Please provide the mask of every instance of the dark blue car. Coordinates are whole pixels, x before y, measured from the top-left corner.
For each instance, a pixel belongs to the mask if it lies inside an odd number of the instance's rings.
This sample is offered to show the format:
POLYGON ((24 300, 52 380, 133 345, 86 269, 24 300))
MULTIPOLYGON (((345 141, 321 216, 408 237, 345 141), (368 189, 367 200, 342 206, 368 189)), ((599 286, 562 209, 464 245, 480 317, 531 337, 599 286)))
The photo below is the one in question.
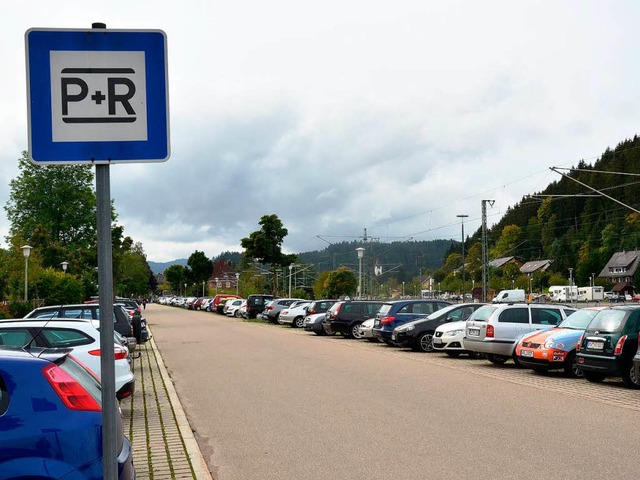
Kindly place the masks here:
MULTIPOLYGON (((99 380, 69 355, 70 349, 49 349, 0 347, 0 480, 23 478, 79 480, 103 479, 101 391, 99 380)), ((118 480, 134 480, 135 476, 130 443, 124 435, 121 419, 118 415, 118 480)))
POLYGON ((428 300, 412 299, 386 302, 382 305, 376 316, 373 331, 373 335, 388 344, 392 344, 391 336, 394 328, 410 321, 425 317, 433 312, 452 304, 448 302, 439 300, 428 300))

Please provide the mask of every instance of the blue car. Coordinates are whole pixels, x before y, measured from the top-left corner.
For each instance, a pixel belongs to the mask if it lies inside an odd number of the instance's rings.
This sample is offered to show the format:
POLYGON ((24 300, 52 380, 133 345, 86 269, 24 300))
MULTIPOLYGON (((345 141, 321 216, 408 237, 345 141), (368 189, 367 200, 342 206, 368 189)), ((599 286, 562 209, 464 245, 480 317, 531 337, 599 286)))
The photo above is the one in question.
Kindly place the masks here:
MULTIPOLYGON (((101 391, 99 380, 69 355, 70 349, 56 349, 0 347, 0 480, 23 478, 46 480, 60 479, 69 480, 103 479, 101 391)), ((135 480, 135 474, 130 443, 124 435, 121 418, 118 421, 118 480, 135 480)))
POLYGON ((428 300, 412 299, 387 302, 383 303, 377 313, 374 324, 373 335, 388 344, 392 346, 392 333, 395 328, 410 321, 425 317, 444 307, 451 305, 449 302, 437 300, 428 300))

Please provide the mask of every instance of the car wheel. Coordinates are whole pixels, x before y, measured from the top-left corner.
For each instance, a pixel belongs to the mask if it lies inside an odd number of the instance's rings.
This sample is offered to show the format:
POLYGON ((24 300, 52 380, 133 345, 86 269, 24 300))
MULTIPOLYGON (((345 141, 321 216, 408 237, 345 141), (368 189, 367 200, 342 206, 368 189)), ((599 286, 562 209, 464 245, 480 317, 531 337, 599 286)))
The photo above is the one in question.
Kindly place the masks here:
POLYGON ((622 379, 625 386, 632 389, 640 389, 640 378, 636 375, 636 371, 634 367, 633 362, 629 363, 624 369, 622 373, 622 379))
POLYGON ((295 328, 302 328, 304 325, 304 317, 300 316, 295 318, 291 325, 295 328))
POLYGON ((564 363, 563 372, 566 377, 573 378, 582 378, 584 375, 577 362, 576 356, 576 352, 572 350, 567 356, 564 363))
POLYGON ((425 332, 419 336, 416 342, 417 350, 426 353, 433 352, 434 348, 433 347, 433 332, 425 332))
POLYGON ((360 325, 359 323, 352 326, 351 331, 351 337, 355 339, 361 339, 362 337, 361 333, 360 332, 360 325))
POLYGON ((240 316, 239 310, 236 310, 234 313, 234 317, 239 318, 240 316))
POLYGON ((520 361, 519 362, 518 356, 514 353, 512 356, 513 361, 517 368, 524 368, 524 367, 520 361))
POLYGON ((603 374, 596 372, 587 371, 583 371, 584 377, 586 379, 590 382, 595 383, 599 383, 603 381, 605 377, 603 374))
POLYGON ((498 355, 491 354, 487 354, 486 356, 487 360, 494 364, 499 365, 503 365, 509 358, 509 357, 498 355))

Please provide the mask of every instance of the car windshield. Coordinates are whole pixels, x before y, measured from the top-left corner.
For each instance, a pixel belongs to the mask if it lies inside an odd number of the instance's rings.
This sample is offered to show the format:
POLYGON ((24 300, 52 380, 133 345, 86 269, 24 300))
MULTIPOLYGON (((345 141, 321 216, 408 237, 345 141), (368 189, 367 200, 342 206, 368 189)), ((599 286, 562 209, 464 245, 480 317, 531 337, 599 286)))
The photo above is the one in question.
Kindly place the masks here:
POLYGON ((574 329, 579 330, 585 330, 590 321, 600 312, 597 310, 582 309, 576 311, 571 314, 563 321, 558 325, 558 328, 574 329))
POLYGON ((605 310, 599 311, 588 326, 590 330, 597 330, 605 332, 612 332, 620 329, 621 327, 627 312, 624 310, 607 309, 605 310))
POLYGON ((429 319, 439 318, 439 317, 444 315, 445 316, 450 312, 458 308, 460 308, 460 305, 454 305, 456 304, 447 306, 428 315, 426 318, 429 319))
POLYGON ((494 306, 487 305, 480 308, 473 313, 468 319, 468 321, 487 321, 491 315, 498 307, 494 306))

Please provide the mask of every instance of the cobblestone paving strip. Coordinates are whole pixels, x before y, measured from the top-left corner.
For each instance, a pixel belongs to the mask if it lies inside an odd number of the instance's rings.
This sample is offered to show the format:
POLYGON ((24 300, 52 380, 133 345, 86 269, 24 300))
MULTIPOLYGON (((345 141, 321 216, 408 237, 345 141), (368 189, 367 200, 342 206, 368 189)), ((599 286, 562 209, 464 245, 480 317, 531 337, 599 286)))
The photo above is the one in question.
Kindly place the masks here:
MULTIPOLYGON (((200 468, 195 468, 191 458, 199 452, 190 452, 179 425, 180 421, 184 422, 184 415, 179 419, 172 398, 176 401, 175 394, 171 395, 160 365, 162 360, 152 339, 142 346, 139 345, 133 355, 132 369, 136 379, 136 391, 132 397, 121 402, 124 419, 129 421, 128 433, 132 446, 137 476, 137 480, 191 479, 196 480, 211 478, 209 474, 200 468)), ((189 443, 191 449, 198 446, 193 442, 189 443)))

